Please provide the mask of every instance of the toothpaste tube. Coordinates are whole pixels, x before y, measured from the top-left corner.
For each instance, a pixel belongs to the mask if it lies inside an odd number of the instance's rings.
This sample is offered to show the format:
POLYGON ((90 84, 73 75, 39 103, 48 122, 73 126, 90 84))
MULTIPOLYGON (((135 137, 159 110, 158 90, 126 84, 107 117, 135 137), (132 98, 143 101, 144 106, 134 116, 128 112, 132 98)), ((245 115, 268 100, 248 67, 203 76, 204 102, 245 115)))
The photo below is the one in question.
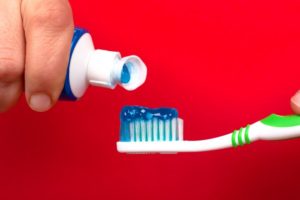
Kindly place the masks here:
POLYGON ((134 55, 125 57, 122 58, 120 53, 118 52, 96 49, 95 50, 91 36, 85 29, 76 28, 74 31, 74 35, 72 41, 69 61, 64 87, 60 97, 60 99, 67 100, 76 100, 83 96, 89 85, 91 85, 113 89, 118 85, 119 85, 127 90, 134 90, 140 86, 146 81, 147 69, 145 64, 139 57, 134 55))

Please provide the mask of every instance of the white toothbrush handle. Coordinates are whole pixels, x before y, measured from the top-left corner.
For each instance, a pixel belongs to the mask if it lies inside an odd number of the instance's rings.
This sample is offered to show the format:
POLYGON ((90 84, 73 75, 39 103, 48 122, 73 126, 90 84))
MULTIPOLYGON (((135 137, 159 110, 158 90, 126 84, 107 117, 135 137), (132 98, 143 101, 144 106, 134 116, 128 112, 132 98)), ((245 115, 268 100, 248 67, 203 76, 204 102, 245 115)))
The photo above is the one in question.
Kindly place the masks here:
POLYGON ((241 146, 248 143, 258 140, 283 140, 295 138, 300 137, 300 116, 296 115, 284 116, 273 114, 245 128, 242 128, 238 131, 233 132, 232 137, 232 146, 236 147, 237 146, 241 146))
POLYGON ((231 140, 231 134, 228 134, 223 136, 215 138, 205 140, 193 141, 183 141, 161 142, 163 141, 155 142, 117 142, 117 148, 119 152, 128 153, 166 153, 189 152, 197 152, 208 151, 227 148, 232 147, 231 140))
POLYGON ((268 126, 264 124, 259 121, 251 126, 249 130, 249 136, 251 141, 260 140, 283 140, 295 138, 300 137, 300 126, 284 127, 276 127, 268 126))
POLYGON ((244 146, 242 145, 249 144, 257 140, 283 140, 295 138, 300 137, 300 116, 296 115, 285 116, 281 116, 273 114, 262 120, 235 131, 229 134, 211 139, 195 141, 186 141, 178 142, 178 152, 195 152, 215 150, 231 147, 244 146))

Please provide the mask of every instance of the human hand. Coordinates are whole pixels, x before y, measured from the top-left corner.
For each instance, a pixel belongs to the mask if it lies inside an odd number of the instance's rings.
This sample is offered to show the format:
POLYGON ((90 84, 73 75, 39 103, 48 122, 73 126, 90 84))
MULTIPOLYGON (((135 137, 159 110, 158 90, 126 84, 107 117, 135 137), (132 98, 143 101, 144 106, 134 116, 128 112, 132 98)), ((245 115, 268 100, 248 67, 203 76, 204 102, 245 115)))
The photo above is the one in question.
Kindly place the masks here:
POLYGON ((41 112, 46 111, 52 107, 59 97, 64 84, 65 76, 68 63, 70 46, 73 34, 74 26, 73 28, 72 10, 67 0, 0 0, 0 112, 4 112, 13 106, 18 100, 24 89, 27 102, 31 109, 41 112))
POLYGON ((297 114, 300 114, 300 89, 291 99, 291 107, 293 111, 297 114))

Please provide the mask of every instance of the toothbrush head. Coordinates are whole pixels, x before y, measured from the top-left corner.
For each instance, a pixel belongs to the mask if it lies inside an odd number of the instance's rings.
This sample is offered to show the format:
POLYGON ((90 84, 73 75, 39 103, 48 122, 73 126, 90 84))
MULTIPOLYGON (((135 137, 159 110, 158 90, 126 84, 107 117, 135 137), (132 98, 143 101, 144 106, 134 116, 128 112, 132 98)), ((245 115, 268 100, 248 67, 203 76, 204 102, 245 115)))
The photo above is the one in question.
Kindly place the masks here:
POLYGON ((178 113, 176 109, 172 108, 163 108, 151 109, 146 107, 138 106, 127 106, 122 109, 120 116, 121 125, 120 134, 120 140, 118 143, 118 151, 122 152, 126 152, 126 146, 138 146, 147 144, 152 143, 159 143, 161 144, 169 142, 182 141, 183 139, 183 121, 178 117, 178 113))

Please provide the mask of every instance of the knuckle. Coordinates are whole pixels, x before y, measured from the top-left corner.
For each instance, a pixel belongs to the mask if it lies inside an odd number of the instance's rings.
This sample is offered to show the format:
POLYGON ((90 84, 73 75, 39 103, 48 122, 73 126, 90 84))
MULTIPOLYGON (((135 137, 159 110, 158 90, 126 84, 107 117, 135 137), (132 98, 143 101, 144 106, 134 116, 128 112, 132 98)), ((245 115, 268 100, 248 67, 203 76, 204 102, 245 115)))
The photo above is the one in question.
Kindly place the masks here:
POLYGON ((0 102, 0 113, 3 113, 7 111, 12 107, 6 104, 2 104, 4 103, 0 102))
POLYGON ((15 59, 2 57, 4 58, 2 58, 0 56, 0 81, 8 82, 17 80, 18 79, 22 76, 23 72, 23 68, 22 64, 15 59))
POLYGON ((13 83, 1 83, 0 81, 0 113, 8 110, 13 106, 16 104, 19 99, 22 92, 23 85, 21 80, 20 80, 13 83))
POLYGON ((64 1, 59 2, 55 1, 46 1, 42 3, 44 5, 36 5, 36 8, 32 8, 34 9, 30 14, 30 25, 34 27, 44 27, 48 28, 48 27, 55 30, 63 30, 66 28, 71 26, 73 22, 72 21, 72 15, 67 3, 64 3, 64 1))

